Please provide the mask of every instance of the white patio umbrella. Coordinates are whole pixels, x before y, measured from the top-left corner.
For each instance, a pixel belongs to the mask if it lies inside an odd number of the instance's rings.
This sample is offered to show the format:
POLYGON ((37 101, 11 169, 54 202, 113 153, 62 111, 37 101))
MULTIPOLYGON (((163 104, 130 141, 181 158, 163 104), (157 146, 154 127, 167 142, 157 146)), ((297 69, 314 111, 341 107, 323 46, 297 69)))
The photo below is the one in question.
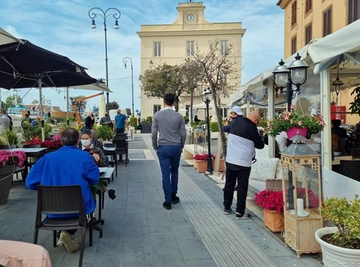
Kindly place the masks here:
MULTIPOLYGON (((106 108, 106 102, 105 97, 106 96, 102 95, 100 100, 99 107, 98 115, 100 119, 103 117, 105 116, 106 108)), ((100 120, 99 121, 99 126, 100 124, 100 120)))

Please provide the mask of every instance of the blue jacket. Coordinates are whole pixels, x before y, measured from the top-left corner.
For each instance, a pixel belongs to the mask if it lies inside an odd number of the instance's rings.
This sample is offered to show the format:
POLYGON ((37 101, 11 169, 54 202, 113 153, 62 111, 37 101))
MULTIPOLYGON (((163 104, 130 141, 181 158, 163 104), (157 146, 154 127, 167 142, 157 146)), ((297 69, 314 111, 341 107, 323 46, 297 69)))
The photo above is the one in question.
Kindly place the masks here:
POLYGON ((54 152, 52 152, 45 155, 38 160, 31 169, 26 179, 26 187, 33 190, 37 190, 37 184, 46 185, 80 185, 82 189, 82 193, 84 202, 85 213, 89 214, 94 211, 96 206, 89 185, 94 185, 98 183, 100 175, 99 169, 94 160, 92 155, 85 151, 80 150, 77 146, 64 146, 54 152))

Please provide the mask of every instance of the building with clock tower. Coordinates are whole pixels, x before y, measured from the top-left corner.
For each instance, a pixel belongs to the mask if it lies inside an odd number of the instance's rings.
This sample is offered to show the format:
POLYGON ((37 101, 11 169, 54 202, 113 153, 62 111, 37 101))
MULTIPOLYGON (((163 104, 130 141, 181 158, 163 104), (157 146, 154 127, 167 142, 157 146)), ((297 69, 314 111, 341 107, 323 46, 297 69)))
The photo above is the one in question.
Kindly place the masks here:
MULTIPOLYGON (((149 25, 141 25, 141 30, 137 33, 141 40, 141 75, 150 67, 150 64, 160 65, 164 63, 171 65, 180 64, 184 63, 186 58, 191 58, 196 46, 205 53, 209 50, 209 41, 219 40, 220 48, 225 48, 230 44, 239 51, 239 57, 237 69, 239 79, 236 81, 226 81, 238 85, 238 89, 241 85, 242 45, 242 38, 245 32, 241 22, 211 23, 204 16, 204 11, 205 7, 202 2, 189 2, 185 3, 179 3, 177 9, 178 12, 176 20, 171 24, 149 25)), ((153 116, 155 112, 162 108, 162 99, 147 97, 145 93, 141 90, 141 117, 153 116)), ((179 111, 184 116, 189 114, 190 100, 190 96, 185 93, 180 96, 179 111)), ((194 99, 194 105, 199 105, 203 104, 200 94, 207 86, 205 83, 195 94, 194 99)), ((224 106, 230 103, 230 99, 221 99, 224 106)), ((226 116, 226 110, 222 110, 223 116, 226 116)), ((201 120, 202 115, 205 112, 199 112, 201 120)))

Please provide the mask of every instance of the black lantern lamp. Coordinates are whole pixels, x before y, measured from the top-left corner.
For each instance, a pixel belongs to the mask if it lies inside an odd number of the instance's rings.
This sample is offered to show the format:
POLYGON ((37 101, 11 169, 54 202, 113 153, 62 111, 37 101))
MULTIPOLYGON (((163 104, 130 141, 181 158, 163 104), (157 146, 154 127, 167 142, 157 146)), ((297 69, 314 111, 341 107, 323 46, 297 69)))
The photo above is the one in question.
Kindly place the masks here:
POLYGON ((339 75, 339 68, 337 71, 337 75, 336 79, 332 84, 332 85, 334 88, 334 90, 337 96, 338 96, 342 85, 344 85, 344 83, 340 80, 339 75))
POLYGON ((213 98, 211 89, 210 88, 206 88, 208 89, 204 91, 201 96, 203 101, 206 105, 206 112, 207 130, 207 134, 208 150, 208 154, 207 171, 210 173, 214 172, 213 171, 212 160, 211 149, 211 145, 210 126, 210 121, 209 108, 209 104, 213 98))
POLYGON ((301 56, 297 53, 295 60, 290 63, 289 67, 286 66, 284 61, 281 59, 278 66, 273 70, 275 85, 280 88, 280 92, 283 93, 283 89, 284 89, 286 85, 286 96, 288 107, 288 111, 290 111, 291 102, 296 96, 300 91, 300 86, 306 82, 307 78, 307 68, 309 67, 302 59, 301 61, 301 56), (296 86, 295 91, 292 87, 292 84, 296 86))

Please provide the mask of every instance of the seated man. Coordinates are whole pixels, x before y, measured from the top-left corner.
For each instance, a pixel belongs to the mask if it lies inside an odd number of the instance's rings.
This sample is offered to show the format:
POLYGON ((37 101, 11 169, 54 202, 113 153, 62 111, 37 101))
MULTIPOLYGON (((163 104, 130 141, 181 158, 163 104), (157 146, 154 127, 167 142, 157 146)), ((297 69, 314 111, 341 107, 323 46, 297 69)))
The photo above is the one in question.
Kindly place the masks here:
MULTIPOLYGON (((87 152, 83 151, 78 148, 80 134, 75 128, 66 128, 61 135, 61 140, 64 146, 52 153, 49 153, 40 158, 31 169, 26 180, 26 186, 28 189, 37 190, 37 185, 80 185, 82 189, 82 194, 84 202, 85 213, 88 214, 92 213, 95 209, 95 201, 92 195, 91 190, 89 185, 94 185, 98 184, 100 175, 99 169, 94 160, 94 157, 87 152)), ((71 230, 67 231, 62 231, 57 245, 64 245, 69 252, 77 252, 80 248, 80 244, 75 240, 72 237, 76 230, 71 230)), ((65 217, 61 215, 53 215, 49 214, 48 217, 65 217)))

